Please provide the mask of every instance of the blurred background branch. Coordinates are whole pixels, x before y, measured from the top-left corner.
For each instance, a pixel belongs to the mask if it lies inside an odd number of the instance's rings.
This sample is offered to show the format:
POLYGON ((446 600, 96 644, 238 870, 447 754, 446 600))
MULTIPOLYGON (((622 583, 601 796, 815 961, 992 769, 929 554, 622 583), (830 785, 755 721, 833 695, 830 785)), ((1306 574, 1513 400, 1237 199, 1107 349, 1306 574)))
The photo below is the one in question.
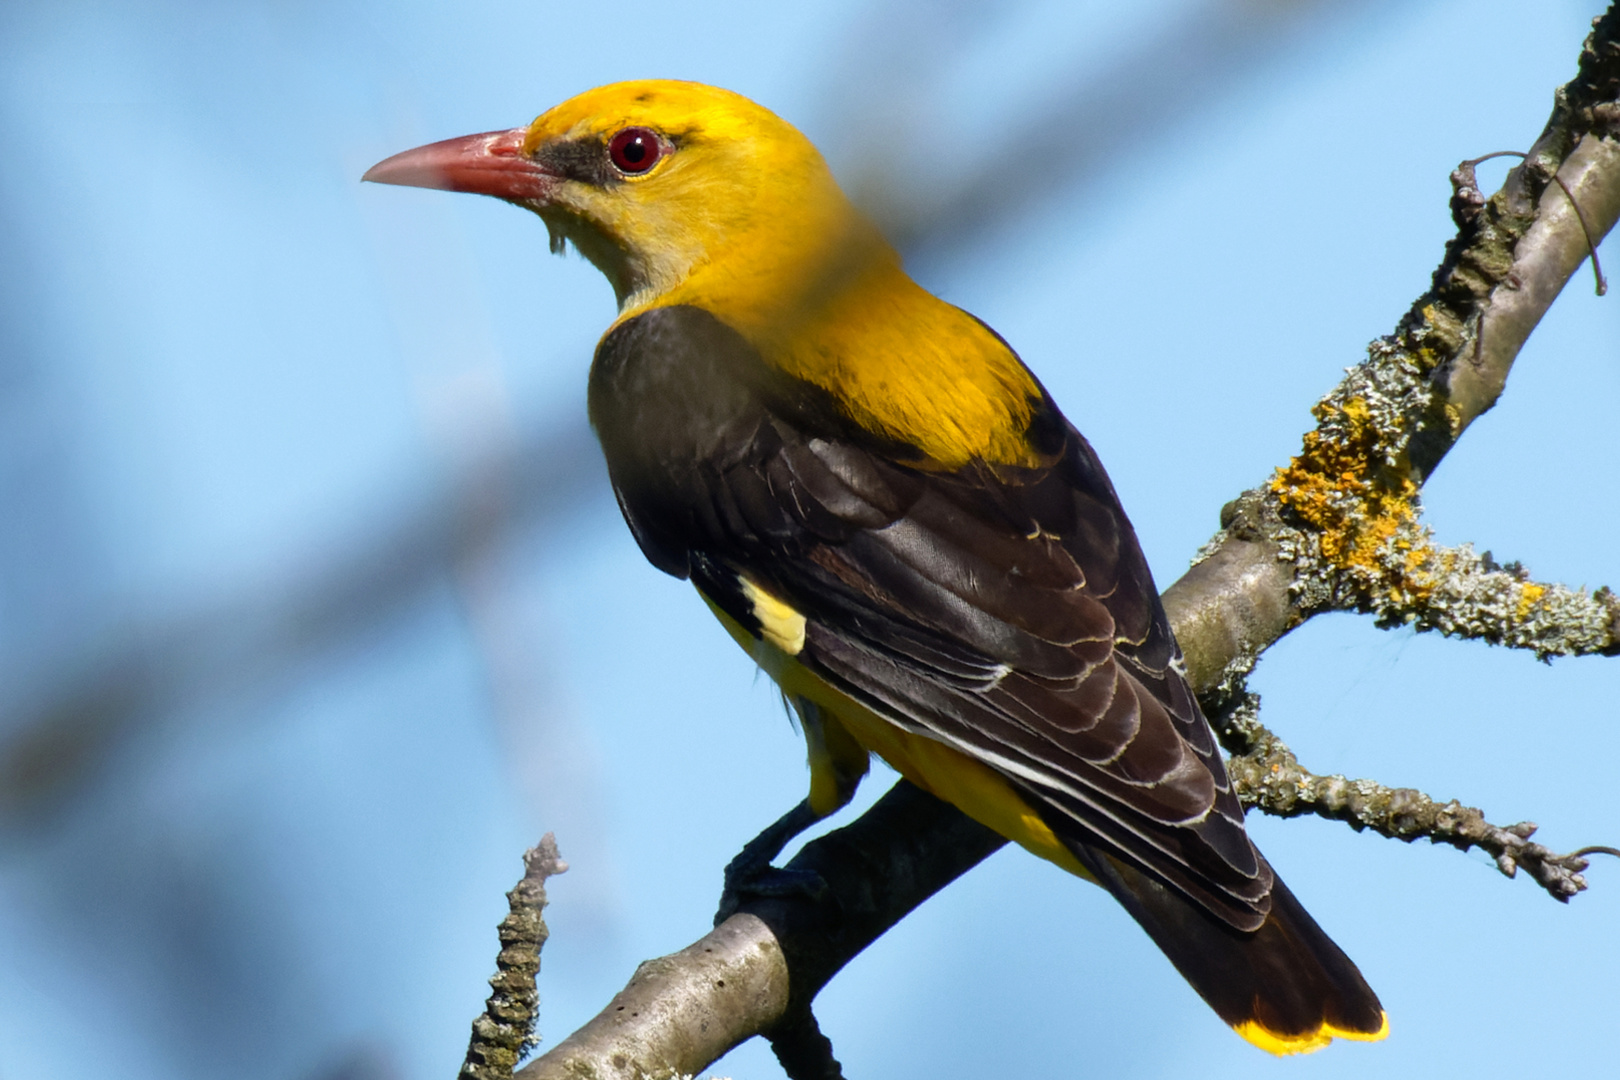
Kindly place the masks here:
POLYGON ((27 825, 93 778, 121 739, 183 705, 195 709, 220 695, 295 678, 301 664, 398 613, 431 586, 451 580, 458 569, 489 559, 501 536, 520 527, 544 533, 605 485, 607 473, 582 417, 577 423, 528 433, 520 444, 489 453, 434 489, 405 491, 394 509, 371 514, 361 534, 322 537, 303 555, 287 560, 258 583, 244 584, 192 612, 158 616, 124 630, 91 655, 57 659, 40 665, 51 677, 7 697, 0 757, 0 829, 27 825))
MULTIPOLYGON (((1149 145, 1182 139, 1228 107, 1235 96, 1284 62, 1321 54, 1343 35, 1392 8, 1385 0, 1196 0, 1178 7, 1121 49, 1086 64, 1070 54, 1026 59, 1038 71, 1042 60, 1056 59, 1020 101, 998 103, 991 116, 963 120, 951 88, 983 39, 996 31, 998 4, 960 0, 940 5, 902 0, 873 6, 859 17, 843 80, 828 89, 827 114, 838 119, 827 153, 841 163, 845 186, 905 254, 931 262, 951 260, 977 251, 995 231, 1048 208, 1060 195, 1072 205, 1102 206, 1104 187, 1125 182, 1149 145)), ((1009 80, 1028 81, 1028 73, 1006 71, 1009 80)))
MULTIPOLYGON (((913 259, 948 262, 1059 195, 1084 204, 1105 183, 1118 181, 1140 147, 1194 126, 1280 59, 1327 48, 1347 27, 1389 5, 1378 0, 1200 0, 1097 68, 1062 65, 1056 87, 1038 83, 1024 100, 997 112, 1019 118, 980 141, 961 138, 938 106, 950 98, 945 83, 970 63, 976 43, 1006 15, 1000 5, 961 1, 940 6, 904 1, 872 5, 848 32, 838 80, 821 91, 833 134, 828 156, 843 162, 847 186, 913 259), (950 147, 945 170, 917 170, 913 153, 929 144, 950 147), (1038 168, 1027 163, 1028 148, 1038 148, 1038 168)), ((560 426, 523 432, 517 445, 496 444, 428 492, 385 475, 372 489, 399 492, 394 507, 370 513, 361 530, 319 537, 308 550, 190 610, 137 616, 97 648, 78 641, 12 678, 0 718, 0 826, 14 826, 67 797, 106 763, 118 739, 183 702, 195 706, 218 694, 293 678, 301 661, 394 615, 412 596, 499 551, 497 538, 521 529, 532 544, 567 522, 585 498, 602 493, 605 474, 595 442, 577 414, 560 426)))

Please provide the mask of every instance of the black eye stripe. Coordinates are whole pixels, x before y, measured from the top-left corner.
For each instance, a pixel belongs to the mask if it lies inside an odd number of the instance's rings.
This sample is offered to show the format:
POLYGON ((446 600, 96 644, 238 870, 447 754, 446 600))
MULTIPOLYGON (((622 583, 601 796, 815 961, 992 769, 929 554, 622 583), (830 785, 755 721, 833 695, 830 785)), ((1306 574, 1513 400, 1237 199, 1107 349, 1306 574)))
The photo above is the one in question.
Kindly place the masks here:
POLYGON ((625 129, 608 137, 592 136, 542 144, 534 154, 536 162, 569 179, 599 187, 623 182, 627 176, 635 176, 646 172, 673 148, 668 141, 649 129, 625 129), (651 150, 652 158, 622 163, 612 161, 612 144, 625 131, 645 132, 649 139, 636 145, 645 153, 651 150))
POLYGON ((604 143, 600 138, 585 138, 541 144, 535 155, 536 162, 567 178, 596 186, 604 186, 618 178, 607 162, 604 143))

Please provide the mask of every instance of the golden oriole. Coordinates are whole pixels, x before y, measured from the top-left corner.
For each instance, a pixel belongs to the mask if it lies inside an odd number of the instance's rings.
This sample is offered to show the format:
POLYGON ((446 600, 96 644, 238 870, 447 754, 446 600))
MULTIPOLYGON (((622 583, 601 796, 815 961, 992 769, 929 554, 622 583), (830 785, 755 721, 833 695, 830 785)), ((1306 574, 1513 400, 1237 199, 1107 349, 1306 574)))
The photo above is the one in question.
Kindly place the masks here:
POLYGON ((809 747, 810 797, 767 836, 766 865, 792 833, 848 802, 875 752, 907 779, 1038 855, 1111 891, 1221 1018, 1251 1042, 1279 1055, 1387 1033, 1385 1012, 1357 969, 1302 908, 1251 842, 1212 733, 1184 678, 1178 650, 1133 530, 1097 457, 1010 347, 985 324, 913 283, 895 252, 845 198, 813 144, 784 120, 737 94, 689 82, 637 81, 595 89, 549 110, 527 127, 448 140, 391 157, 366 173, 366 180, 491 194, 537 212, 557 252, 570 242, 609 278, 621 309, 595 352, 587 398, 621 511, 646 557, 660 570, 691 581, 737 642, 773 677, 799 714, 809 747))

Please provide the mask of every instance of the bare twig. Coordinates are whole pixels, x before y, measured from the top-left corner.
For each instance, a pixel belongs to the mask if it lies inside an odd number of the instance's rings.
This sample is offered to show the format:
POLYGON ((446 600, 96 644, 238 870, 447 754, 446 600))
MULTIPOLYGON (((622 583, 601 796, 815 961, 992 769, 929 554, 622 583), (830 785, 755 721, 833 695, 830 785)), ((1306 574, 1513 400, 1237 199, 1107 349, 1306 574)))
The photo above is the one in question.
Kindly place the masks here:
MULTIPOLYGON (((1520 151, 1507 150, 1490 153, 1462 162, 1452 174, 1454 190, 1453 207, 1454 215, 1465 214, 1471 216, 1485 204, 1477 189, 1476 167, 1486 161, 1505 156, 1526 160, 1529 155, 1520 151)), ((1595 282, 1595 294, 1600 297, 1605 296, 1608 288, 1597 251, 1598 242, 1586 220, 1577 197, 1562 177, 1555 173, 1552 179, 1562 190, 1581 225, 1592 264, 1595 282)), ((1480 338, 1476 336, 1476 363, 1478 359, 1480 338)))
POLYGON ((1487 821, 1482 811, 1452 800, 1443 804, 1412 788, 1392 788, 1370 780, 1351 780, 1341 775, 1319 776, 1301 766, 1293 752, 1258 720, 1259 696, 1246 693, 1216 726, 1230 754, 1229 771, 1236 790, 1243 803, 1278 817, 1314 815, 1409 842, 1422 838, 1466 850, 1476 847, 1491 855, 1500 871, 1510 879, 1523 867, 1552 897, 1565 902, 1588 886, 1580 872, 1588 867, 1586 856, 1608 850, 1593 846, 1562 855, 1530 840, 1538 826, 1525 822, 1500 827, 1487 821))
POLYGON ((470 1042, 459 1076, 463 1080, 510 1080, 517 1063, 539 1043, 534 1033, 538 1010, 537 978, 540 965, 540 952, 549 935, 542 913, 547 903, 545 883, 548 878, 565 872, 569 867, 560 857, 553 833, 546 833, 537 846, 524 853, 525 875, 507 895, 511 910, 498 927, 501 946, 484 1013, 473 1022, 470 1042))

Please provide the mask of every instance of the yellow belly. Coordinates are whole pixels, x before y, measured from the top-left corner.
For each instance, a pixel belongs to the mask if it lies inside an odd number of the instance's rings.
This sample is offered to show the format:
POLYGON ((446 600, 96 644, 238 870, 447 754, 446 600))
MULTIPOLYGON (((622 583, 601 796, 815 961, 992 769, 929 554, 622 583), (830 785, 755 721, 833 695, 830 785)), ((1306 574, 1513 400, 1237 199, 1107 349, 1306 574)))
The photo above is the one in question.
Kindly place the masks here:
MULTIPOLYGON (((1021 794, 995 770, 938 740, 908 732, 825 683, 794 657, 803 642, 803 616, 751 584, 747 588, 764 628, 764 636, 758 639, 704 597, 726 630, 790 698, 806 698, 821 709, 825 723, 838 725, 861 750, 876 754, 911 783, 948 802, 997 833, 1085 880, 1095 880, 1052 832, 1021 794), (797 635, 783 633, 779 624, 784 617, 800 627, 797 635), (781 645, 793 648, 791 655, 781 645)), ((831 794, 837 786, 828 774, 834 763, 820 760, 811 752, 811 806, 820 814, 832 813, 842 803, 831 794)))

